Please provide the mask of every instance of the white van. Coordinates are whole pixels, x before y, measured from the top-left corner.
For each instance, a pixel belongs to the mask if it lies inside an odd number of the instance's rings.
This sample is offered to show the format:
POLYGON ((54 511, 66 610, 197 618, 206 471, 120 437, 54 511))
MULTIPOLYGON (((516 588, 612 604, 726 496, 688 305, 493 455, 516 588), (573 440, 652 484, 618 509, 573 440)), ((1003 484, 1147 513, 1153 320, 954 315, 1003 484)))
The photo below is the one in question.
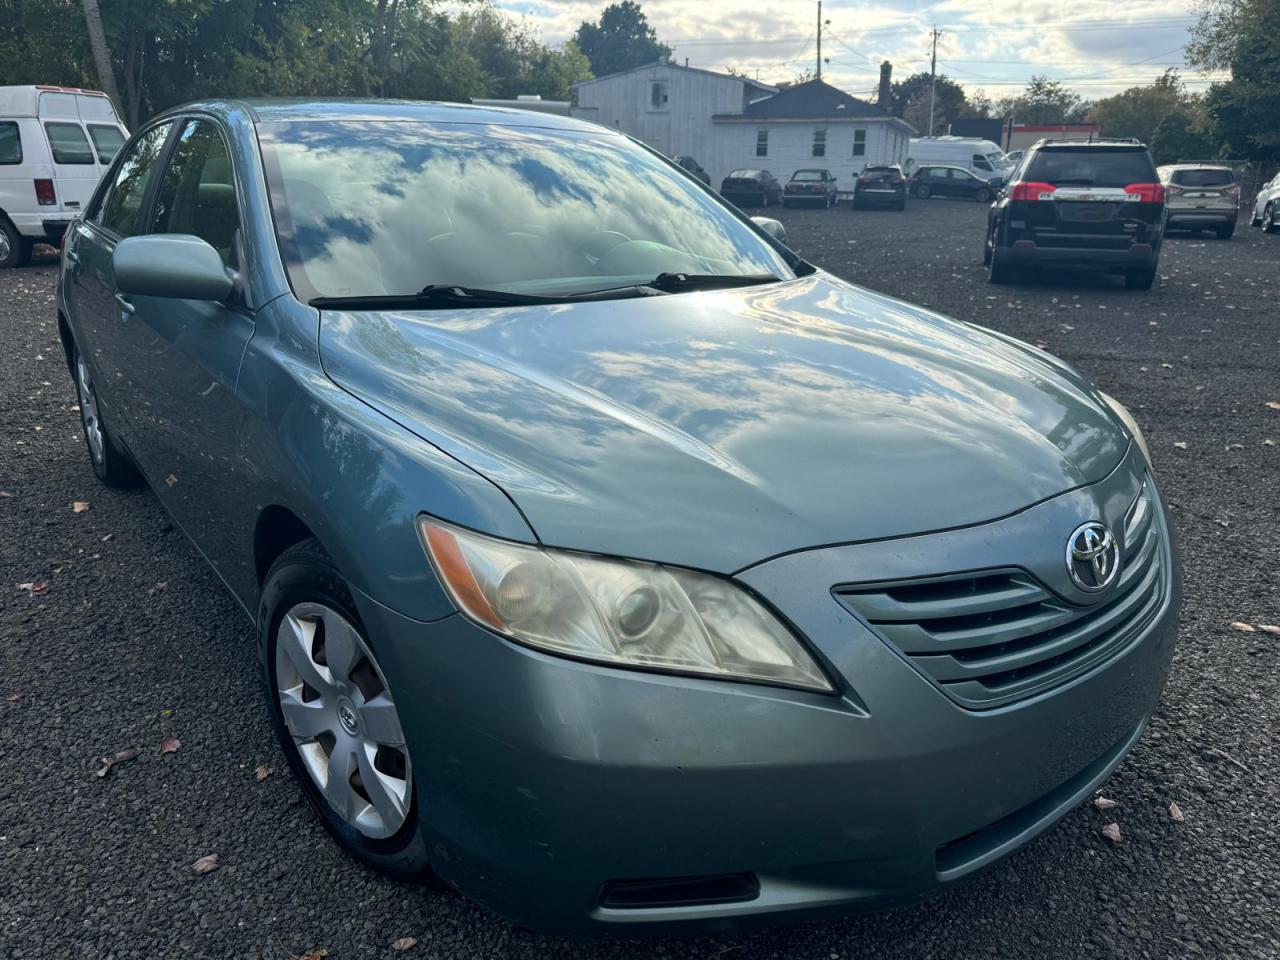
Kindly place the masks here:
POLYGON ((950 136, 911 138, 908 162, 908 173, 925 164, 940 164, 965 168, 985 180, 994 177, 1007 177, 1013 172, 1013 165, 996 143, 985 139, 950 136))
POLYGON ((35 241, 58 244, 68 222, 86 205, 99 180, 128 135, 107 95, 96 91, 58 86, 0 86, 0 268, 18 266, 28 262, 35 241))

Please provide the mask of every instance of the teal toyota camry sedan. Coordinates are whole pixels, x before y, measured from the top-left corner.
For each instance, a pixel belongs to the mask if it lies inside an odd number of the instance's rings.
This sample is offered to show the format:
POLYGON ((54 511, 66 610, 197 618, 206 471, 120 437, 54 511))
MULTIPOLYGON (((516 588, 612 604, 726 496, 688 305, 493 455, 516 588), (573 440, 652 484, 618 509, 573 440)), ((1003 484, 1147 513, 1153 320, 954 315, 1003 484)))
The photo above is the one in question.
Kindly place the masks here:
POLYGON ((402 877, 433 875, 517 922, 556 932, 669 933, 891 906, 940 892, 1020 847, 1086 798, 1140 739, 1167 677, 1181 599, 1177 548, 1140 430, 1127 411, 1057 359, 1008 337, 869 291, 814 267, 658 153, 607 128, 544 114, 403 102, 219 101, 177 107, 140 126, 64 238, 56 310, 93 470, 106 485, 148 484, 254 623, 268 719, 311 806, 336 841, 362 861, 402 877))

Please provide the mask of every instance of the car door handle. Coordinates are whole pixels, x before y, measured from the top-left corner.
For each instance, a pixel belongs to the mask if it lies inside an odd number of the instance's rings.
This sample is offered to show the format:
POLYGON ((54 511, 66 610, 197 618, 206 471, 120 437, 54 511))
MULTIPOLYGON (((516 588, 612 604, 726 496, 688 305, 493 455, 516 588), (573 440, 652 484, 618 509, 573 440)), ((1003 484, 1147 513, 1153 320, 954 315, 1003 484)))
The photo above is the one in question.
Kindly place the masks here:
POLYGON ((135 311, 135 307, 131 302, 127 300, 123 294, 116 293, 114 298, 119 305, 124 315, 132 315, 135 311))
POLYGON ((79 256, 74 250, 68 249, 64 251, 65 259, 70 263, 75 264, 79 264, 79 256))

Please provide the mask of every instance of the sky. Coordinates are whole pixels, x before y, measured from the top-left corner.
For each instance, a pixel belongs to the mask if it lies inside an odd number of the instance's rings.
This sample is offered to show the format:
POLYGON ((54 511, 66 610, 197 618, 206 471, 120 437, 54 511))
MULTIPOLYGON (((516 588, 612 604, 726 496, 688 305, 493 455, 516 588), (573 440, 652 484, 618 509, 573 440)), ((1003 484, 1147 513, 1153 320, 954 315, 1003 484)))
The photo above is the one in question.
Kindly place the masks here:
MULTIPOLYGON (((930 32, 935 23, 939 31, 938 70, 972 90, 979 90, 996 99, 1014 94, 1036 73, 1061 80, 1089 100, 1153 80, 1169 67, 1184 67, 1183 46, 1196 19, 1193 0, 941 0, 932 4, 910 0, 824 0, 823 78, 856 96, 867 96, 876 86, 880 61, 893 61, 895 80, 929 68, 930 32)), ((675 60, 710 69, 739 68, 770 82, 789 79, 816 65, 817 0, 640 0, 660 39, 673 47, 675 60)), ((584 19, 596 20, 606 3, 602 0, 493 0, 497 6, 524 20, 550 44, 565 42, 584 19)), ((1190 90, 1203 90, 1209 79, 1188 69, 1181 71, 1190 90)))

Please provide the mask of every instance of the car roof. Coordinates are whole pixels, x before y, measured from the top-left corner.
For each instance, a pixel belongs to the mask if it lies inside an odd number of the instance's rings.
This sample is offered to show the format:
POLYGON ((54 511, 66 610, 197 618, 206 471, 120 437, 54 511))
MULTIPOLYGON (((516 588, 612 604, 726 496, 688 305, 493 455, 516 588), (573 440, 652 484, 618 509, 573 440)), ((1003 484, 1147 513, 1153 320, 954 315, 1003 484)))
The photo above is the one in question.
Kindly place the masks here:
POLYGON ((245 114, 252 123, 263 123, 308 120, 373 120, 465 123, 531 127, 557 130, 620 134, 600 125, 564 116, 511 108, 425 101, 364 99, 306 98, 254 98, 243 100, 212 100, 187 103, 164 111, 168 115, 198 110, 222 115, 245 114))
POLYGON ((1191 163, 1181 163, 1161 165, 1158 169, 1163 170, 1182 170, 1199 169, 1220 170, 1230 172, 1234 172, 1232 167, 1226 163, 1204 162, 1193 162, 1191 163))
POLYGON ((1148 149, 1145 144, 1135 139, 1124 140, 1086 139, 1063 139, 1059 140, 1040 140, 1029 149, 1035 150, 1072 149, 1144 151, 1148 149))

